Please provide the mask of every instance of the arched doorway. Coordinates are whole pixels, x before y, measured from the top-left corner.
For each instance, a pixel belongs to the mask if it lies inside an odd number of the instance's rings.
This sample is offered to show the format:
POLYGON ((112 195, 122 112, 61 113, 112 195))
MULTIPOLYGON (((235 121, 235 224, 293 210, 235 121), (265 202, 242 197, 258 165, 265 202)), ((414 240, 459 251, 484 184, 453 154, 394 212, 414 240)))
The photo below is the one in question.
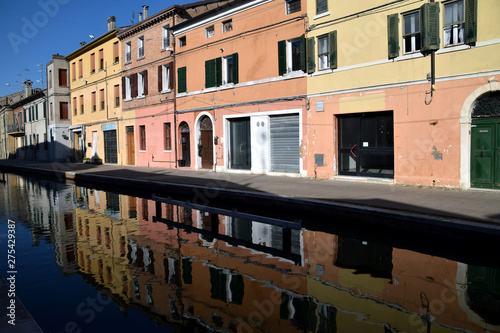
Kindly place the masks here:
POLYGON ((180 154, 178 163, 179 167, 190 167, 190 131, 189 126, 186 122, 182 122, 179 126, 180 138, 181 138, 180 143, 180 154))
POLYGON ((480 96, 473 104, 471 114, 471 187, 500 189, 500 91, 490 91, 480 96))
POLYGON ((203 116, 200 120, 199 125, 199 134, 198 155, 201 160, 201 168, 206 169, 212 169, 214 164, 213 153, 213 128, 211 119, 207 116, 203 116))

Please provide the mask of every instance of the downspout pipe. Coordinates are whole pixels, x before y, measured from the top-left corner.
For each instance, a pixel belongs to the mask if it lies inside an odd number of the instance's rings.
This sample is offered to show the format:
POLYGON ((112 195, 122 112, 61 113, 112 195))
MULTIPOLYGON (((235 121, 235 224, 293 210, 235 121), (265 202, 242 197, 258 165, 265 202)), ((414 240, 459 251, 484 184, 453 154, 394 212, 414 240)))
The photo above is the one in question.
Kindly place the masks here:
MULTIPOLYGON (((177 108, 176 99, 177 101, 176 92, 176 86, 177 82, 176 73, 176 43, 174 38, 173 41, 173 65, 172 67, 174 72, 170 74, 173 76, 173 85, 172 89, 173 93, 174 115, 174 154, 175 154, 174 158, 174 162, 175 168, 178 168, 178 154, 177 121, 177 108)), ((172 14, 172 26, 175 26, 175 10, 172 14)))

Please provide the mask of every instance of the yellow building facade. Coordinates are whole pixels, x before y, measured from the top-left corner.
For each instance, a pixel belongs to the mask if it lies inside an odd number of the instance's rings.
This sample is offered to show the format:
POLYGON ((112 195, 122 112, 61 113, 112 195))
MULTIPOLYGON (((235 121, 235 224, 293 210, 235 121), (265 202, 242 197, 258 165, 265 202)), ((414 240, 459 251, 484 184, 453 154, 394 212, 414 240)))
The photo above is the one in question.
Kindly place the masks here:
POLYGON ((71 118, 72 144, 75 160, 86 160, 96 163, 104 163, 121 164, 121 146, 118 142, 123 142, 124 133, 119 133, 118 123, 122 117, 121 96, 121 44, 116 35, 120 29, 115 27, 114 17, 109 17, 108 22, 108 31, 104 34, 81 47, 66 57, 69 63, 70 73, 71 101, 71 118))
POLYGON ((335 0, 307 0, 309 23, 307 36, 309 117, 311 124, 308 128, 307 141, 307 175, 325 178, 353 177, 358 178, 381 177, 397 183, 432 186, 499 188, 500 180, 499 166, 500 156, 494 156, 487 160, 481 157, 481 142, 491 141, 492 151, 499 148, 499 141, 493 142, 500 133, 494 126, 500 116, 500 110, 482 110, 478 105, 492 105, 499 100, 500 50, 500 33, 494 28, 496 19, 500 14, 500 5, 494 0, 406 1, 368 1, 346 2, 335 0), (493 123, 490 127, 477 130, 480 118, 484 122, 493 123), (494 132, 491 139, 482 134, 494 132))

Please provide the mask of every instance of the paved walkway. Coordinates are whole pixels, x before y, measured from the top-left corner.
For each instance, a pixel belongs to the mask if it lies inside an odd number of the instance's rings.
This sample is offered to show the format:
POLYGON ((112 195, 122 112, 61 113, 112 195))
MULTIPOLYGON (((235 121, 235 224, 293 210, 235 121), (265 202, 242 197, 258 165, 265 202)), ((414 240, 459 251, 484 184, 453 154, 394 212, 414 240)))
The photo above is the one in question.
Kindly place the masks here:
POLYGON ((167 169, 111 165, 99 165, 76 163, 39 163, 11 160, 0 160, 0 170, 27 170, 34 175, 40 170, 65 173, 68 178, 75 174, 92 175, 117 179, 132 179, 153 182, 180 184, 187 186, 198 186, 248 192, 259 194, 277 195, 297 199, 308 199, 350 204, 367 207, 389 209, 396 212, 421 214, 441 218, 483 222, 500 226, 500 191, 476 189, 463 190, 455 189, 403 186, 388 182, 381 181, 331 180, 235 173, 216 173, 209 171, 195 171, 183 169, 167 169))

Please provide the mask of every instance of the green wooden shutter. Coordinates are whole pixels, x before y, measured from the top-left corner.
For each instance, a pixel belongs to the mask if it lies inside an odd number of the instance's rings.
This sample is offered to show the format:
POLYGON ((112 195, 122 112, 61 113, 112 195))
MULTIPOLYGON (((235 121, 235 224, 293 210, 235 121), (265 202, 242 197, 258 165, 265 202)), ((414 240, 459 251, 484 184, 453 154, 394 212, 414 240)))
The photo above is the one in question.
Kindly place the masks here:
POLYGON ((420 7, 420 18, 421 40, 421 52, 425 54, 438 50, 440 45, 440 41, 439 12, 440 11, 438 2, 433 2, 431 3, 426 3, 420 7))
POLYGON ((234 53, 232 56, 233 60, 233 66, 232 70, 233 82, 234 84, 238 84, 239 83, 238 72, 238 53, 234 53))
POLYGON ((205 61, 205 88, 215 87, 215 59, 212 59, 210 60, 205 61))
POLYGON ((223 58, 219 57, 215 59, 215 74, 214 78, 215 82, 215 86, 221 86, 222 84, 222 59, 223 58))
POLYGON ((307 62, 306 43, 306 39, 304 33, 300 38, 300 43, 301 61, 301 70, 305 73, 307 69, 307 62))
POLYGON ((178 93, 183 93, 187 91, 187 82, 186 71, 186 67, 180 67, 182 68, 178 68, 178 93))
POLYGON ((307 39, 307 73, 310 74, 314 72, 315 70, 315 41, 314 37, 312 37, 307 39))
POLYGON ((284 40, 278 42, 278 52, 279 70, 279 74, 280 76, 286 73, 287 72, 286 67, 286 41, 284 40))
POLYGON ((388 41, 388 58, 393 59, 399 56, 399 48, 400 50, 399 41, 399 14, 395 13, 397 14, 388 15, 387 18, 388 41))
POLYGON ((335 30, 336 31, 329 32, 329 53, 330 69, 336 69, 337 67, 337 31, 335 30))
POLYGON ((465 3, 465 44, 470 45, 475 45, 477 38, 477 0, 466 0, 465 3))

